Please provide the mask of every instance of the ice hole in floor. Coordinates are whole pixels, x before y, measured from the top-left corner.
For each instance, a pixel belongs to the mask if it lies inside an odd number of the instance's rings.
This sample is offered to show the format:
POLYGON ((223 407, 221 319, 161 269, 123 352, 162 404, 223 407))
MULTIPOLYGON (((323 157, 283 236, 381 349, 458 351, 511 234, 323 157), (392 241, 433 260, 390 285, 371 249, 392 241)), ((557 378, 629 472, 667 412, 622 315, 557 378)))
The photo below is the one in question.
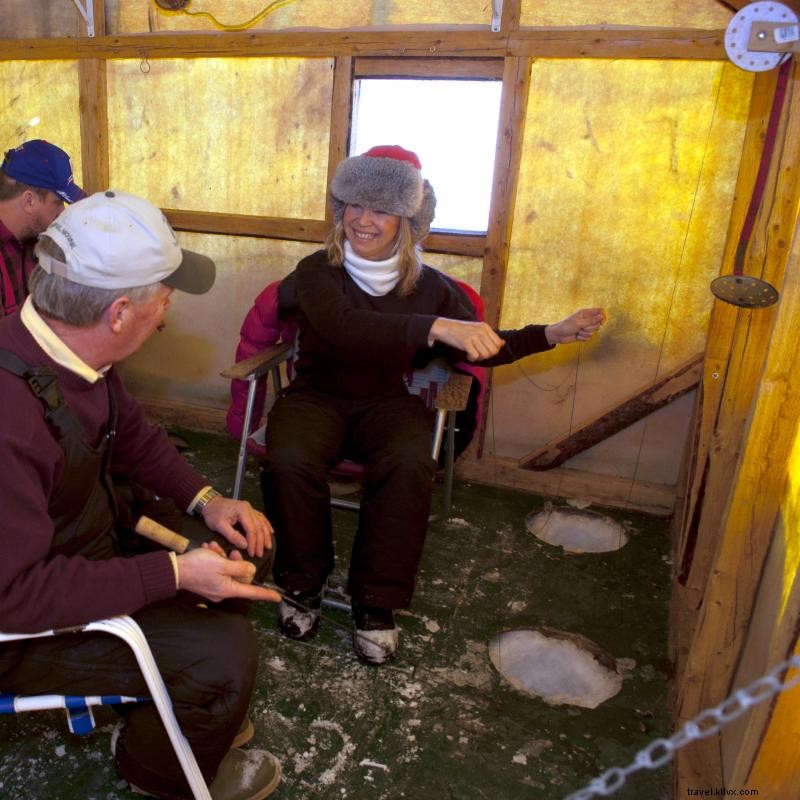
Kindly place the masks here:
POLYGON ((595 643, 582 635, 543 627, 536 629, 518 629, 502 632, 489 641, 489 653, 492 664, 506 681, 518 690, 540 698, 550 705, 566 704, 592 709, 614 696, 621 690, 622 678, 614 658, 595 643))
POLYGON ((553 545, 560 546, 566 551, 576 553, 587 553, 608 552, 620 549, 627 543, 629 538, 624 526, 610 517, 586 510, 570 508, 561 509, 545 504, 544 510, 528 514, 525 519, 526 529, 539 539, 553 545))

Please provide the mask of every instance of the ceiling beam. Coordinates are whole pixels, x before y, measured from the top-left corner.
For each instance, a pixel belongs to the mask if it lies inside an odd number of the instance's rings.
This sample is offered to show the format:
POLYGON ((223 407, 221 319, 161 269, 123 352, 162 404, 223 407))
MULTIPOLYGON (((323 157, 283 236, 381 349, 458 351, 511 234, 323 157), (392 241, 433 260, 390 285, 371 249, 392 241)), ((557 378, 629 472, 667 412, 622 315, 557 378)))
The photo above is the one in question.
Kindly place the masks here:
POLYGON ((333 31, 201 32, 164 33, 42 39, 0 39, 0 60, 109 59, 135 59, 293 56, 298 57, 377 56, 405 57, 500 57, 711 59, 725 59, 724 30, 592 26, 582 27, 527 28, 496 34, 481 26, 451 26, 438 28, 407 26, 403 28, 333 31))

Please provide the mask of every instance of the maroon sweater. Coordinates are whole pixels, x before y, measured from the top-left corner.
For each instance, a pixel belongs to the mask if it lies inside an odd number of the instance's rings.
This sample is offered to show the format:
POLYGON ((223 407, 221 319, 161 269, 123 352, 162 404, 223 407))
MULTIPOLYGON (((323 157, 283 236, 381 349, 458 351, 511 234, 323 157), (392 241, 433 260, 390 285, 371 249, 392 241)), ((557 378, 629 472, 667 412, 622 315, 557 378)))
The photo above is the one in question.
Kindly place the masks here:
MULTIPOLYGON (((0 368, 0 396, 4 410, 0 419, 0 507, 3 511, 3 522, 0 526, 0 630, 27 632, 77 624, 118 614, 133 613, 147 604, 176 595, 174 572, 167 551, 153 552, 134 557, 92 561, 80 556, 49 555, 55 527, 48 513, 48 501, 60 482, 64 466, 64 453, 45 422, 42 405, 24 380, 0 368)), ((139 482, 160 496, 171 497, 184 510, 207 481, 177 452, 162 429, 147 422, 140 406, 125 389, 114 369, 94 385, 50 360, 22 324, 18 313, 0 319, 0 347, 17 354, 30 366, 48 366, 55 374, 63 397, 86 430, 90 445, 96 446, 104 434, 108 418, 108 394, 105 381, 110 381, 118 404, 118 418, 111 465, 111 471, 136 475, 139 482)))

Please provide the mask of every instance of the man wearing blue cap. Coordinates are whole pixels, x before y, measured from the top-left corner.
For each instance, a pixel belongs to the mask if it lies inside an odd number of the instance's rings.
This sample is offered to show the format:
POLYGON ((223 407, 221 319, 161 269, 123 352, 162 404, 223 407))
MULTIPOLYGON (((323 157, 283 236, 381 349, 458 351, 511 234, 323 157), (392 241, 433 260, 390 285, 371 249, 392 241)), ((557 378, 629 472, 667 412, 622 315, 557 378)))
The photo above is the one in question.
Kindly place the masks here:
POLYGON ((27 280, 34 266, 33 245, 36 239, 62 211, 65 203, 72 203, 87 196, 75 183, 69 157, 61 148, 40 139, 28 141, 6 152, 0 171, 0 316, 8 315, 19 307, 27 294, 27 280))

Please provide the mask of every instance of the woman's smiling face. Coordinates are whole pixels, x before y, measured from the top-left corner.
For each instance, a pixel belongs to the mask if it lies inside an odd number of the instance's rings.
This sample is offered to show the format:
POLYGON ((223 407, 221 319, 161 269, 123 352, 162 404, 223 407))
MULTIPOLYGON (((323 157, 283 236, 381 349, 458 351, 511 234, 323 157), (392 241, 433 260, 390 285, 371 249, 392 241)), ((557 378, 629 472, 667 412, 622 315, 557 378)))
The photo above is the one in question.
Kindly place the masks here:
POLYGON ((356 255, 367 260, 380 261, 387 259, 393 254, 400 221, 400 217, 396 215, 365 208, 357 205, 346 205, 343 214, 343 224, 345 235, 353 250, 356 255))

